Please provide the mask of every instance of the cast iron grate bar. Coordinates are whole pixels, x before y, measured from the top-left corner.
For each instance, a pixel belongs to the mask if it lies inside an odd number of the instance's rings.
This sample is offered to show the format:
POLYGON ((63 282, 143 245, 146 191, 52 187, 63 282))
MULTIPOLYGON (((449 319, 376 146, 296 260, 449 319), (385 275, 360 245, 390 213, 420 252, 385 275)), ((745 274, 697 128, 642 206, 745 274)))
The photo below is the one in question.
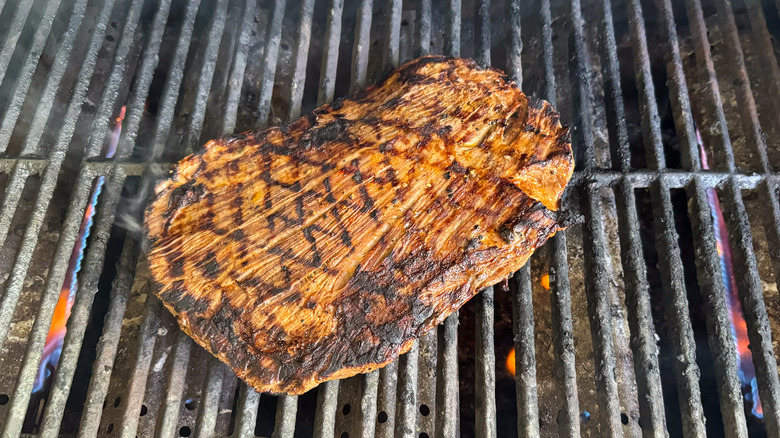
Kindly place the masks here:
POLYGON ((601 192, 586 184, 581 195, 586 222, 583 238, 584 253, 588 255, 585 260, 586 275, 592 280, 586 282, 585 287, 590 318, 591 333, 593 340, 596 365, 596 386, 600 412, 601 430, 605 436, 622 437, 621 411, 618 388, 615 352, 612 325, 612 311, 610 303, 608 282, 610 277, 607 266, 607 244, 603 229, 604 223, 602 209, 601 192))

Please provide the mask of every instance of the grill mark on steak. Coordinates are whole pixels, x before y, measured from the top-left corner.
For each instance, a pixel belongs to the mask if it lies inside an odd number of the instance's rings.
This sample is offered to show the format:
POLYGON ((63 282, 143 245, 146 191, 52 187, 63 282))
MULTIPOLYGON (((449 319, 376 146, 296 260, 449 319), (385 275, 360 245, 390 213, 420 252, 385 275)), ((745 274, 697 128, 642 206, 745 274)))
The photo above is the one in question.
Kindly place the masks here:
POLYGON ((325 380, 341 378, 382 367, 410 348, 414 340, 435 326, 480 290, 501 280, 522 266, 536 247, 562 227, 554 211, 573 170, 570 136, 548 103, 525 96, 501 71, 480 68, 471 60, 431 56, 408 62, 381 83, 324 106, 291 123, 209 142, 204 149, 180 162, 173 178, 160 184, 146 213, 145 227, 151 246, 148 257, 156 292, 190 337, 231 367, 237 375, 258 391, 299 394, 325 380))

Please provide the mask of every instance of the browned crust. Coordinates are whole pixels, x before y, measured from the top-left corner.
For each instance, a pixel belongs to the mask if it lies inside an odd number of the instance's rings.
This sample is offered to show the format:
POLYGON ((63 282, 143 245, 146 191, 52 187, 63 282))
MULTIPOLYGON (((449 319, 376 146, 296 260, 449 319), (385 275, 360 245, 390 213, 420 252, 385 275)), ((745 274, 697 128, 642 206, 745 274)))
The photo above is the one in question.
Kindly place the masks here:
POLYGON ((410 348, 414 340, 432 328, 479 291, 518 270, 536 248, 560 228, 554 212, 573 169, 570 139, 548 103, 526 97, 501 71, 479 69, 472 60, 426 56, 405 64, 380 85, 366 88, 345 99, 324 106, 290 124, 209 142, 201 152, 181 160, 172 178, 159 184, 144 221, 151 248, 148 257, 158 296, 192 338, 231 367, 235 373, 258 391, 299 394, 324 381, 379 369, 410 348))

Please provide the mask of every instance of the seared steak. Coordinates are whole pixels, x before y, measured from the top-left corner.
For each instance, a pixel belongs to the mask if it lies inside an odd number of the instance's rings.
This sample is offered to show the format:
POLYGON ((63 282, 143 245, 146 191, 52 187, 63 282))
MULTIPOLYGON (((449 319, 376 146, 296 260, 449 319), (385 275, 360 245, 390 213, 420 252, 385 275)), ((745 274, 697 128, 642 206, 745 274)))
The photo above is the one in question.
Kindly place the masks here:
POLYGON ((235 373, 258 391, 299 394, 326 380, 342 378, 378 369, 409 349, 416 338, 435 327, 480 290, 503 279, 522 266, 536 248, 562 227, 554 211, 572 174, 573 160, 569 136, 548 102, 526 97, 501 71, 480 68, 471 60, 430 56, 406 63, 380 85, 367 87, 347 99, 338 100, 288 124, 211 141, 199 153, 182 159, 172 177, 158 185, 144 221, 150 244, 148 257, 158 296, 194 340, 231 367, 235 373))

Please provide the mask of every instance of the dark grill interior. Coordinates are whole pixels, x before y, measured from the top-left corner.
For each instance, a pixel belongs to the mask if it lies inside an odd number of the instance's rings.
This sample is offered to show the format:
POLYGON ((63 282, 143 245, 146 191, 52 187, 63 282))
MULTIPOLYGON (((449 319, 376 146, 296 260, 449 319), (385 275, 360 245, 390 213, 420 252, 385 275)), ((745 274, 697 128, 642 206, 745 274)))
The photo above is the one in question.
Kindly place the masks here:
POLYGON ((780 269, 780 208, 776 167, 780 165, 779 3, 753 0, 621 0, 610 1, 550 0, 299 0, 0 0, 0 285, 0 425, 4 436, 324 436, 328 437, 571 436, 780 436, 780 385, 773 342, 780 328, 780 301, 776 282, 780 269), (149 190, 174 162, 218 135, 284 122, 379 79, 402 62, 427 52, 467 56, 508 71, 525 92, 551 100, 573 132, 578 166, 563 205, 583 216, 585 222, 553 237, 511 280, 481 293, 395 363, 377 372, 323 385, 300 397, 257 395, 184 335, 150 290, 139 221, 149 190), (89 204, 96 205, 61 354, 40 382, 36 378, 55 310, 68 275, 81 224, 89 204), (729 243, 764 417, 757 417, 735 346, 719 252, 729 243), (720 203, 729 239, 723 241, 713 213, 713 192, 720 203), (516 378, 505 365, 514 346, 516 378), (699 153, 697 129, 706 154, 699 153))

